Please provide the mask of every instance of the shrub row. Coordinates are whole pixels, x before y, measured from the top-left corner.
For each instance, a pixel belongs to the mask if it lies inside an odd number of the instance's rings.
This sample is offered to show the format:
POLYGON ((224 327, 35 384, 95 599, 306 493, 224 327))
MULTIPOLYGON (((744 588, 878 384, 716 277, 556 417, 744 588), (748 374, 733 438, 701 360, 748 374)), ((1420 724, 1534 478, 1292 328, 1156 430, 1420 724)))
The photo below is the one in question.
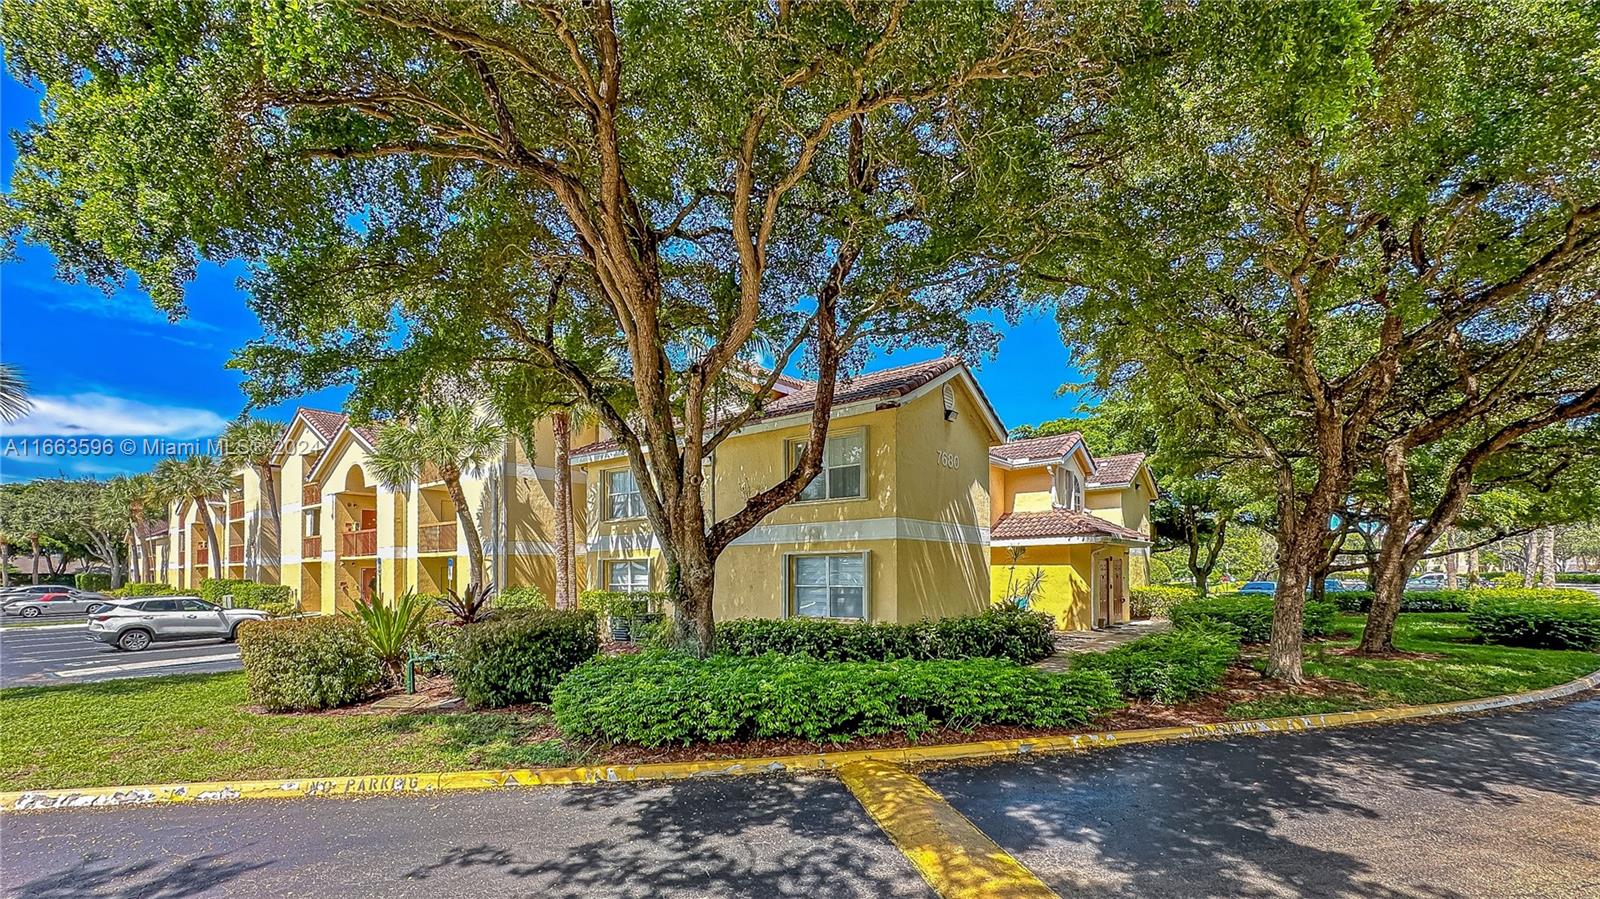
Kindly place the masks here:
POLYGON ((1238 658, 1240 651, 1239 637, 1231 629, 1192 627, 1166 633, 1149 635, 1102 653, 1084 653, 1074 659, 1073 670, 1101 670, 1111 675, 1123 696, 1151 700, 1162 703, 1175 703, 1213 691, 1219 687, 1227 670, 1238 658))
POLYGON ((596 616, 590 611, 537 611, 508 613, 462 628, 450 649, 449 672, 464 700, 473 707, 500 707, 515 704, 547 701, 560 678, 599 653, 596 616))
POLYGON ((73 576, 73 584, 77 589, 90 592, 102 592, 111 588, 111 577, 109 573, 95 572, 79 572, 73 576))
POLYGON ((105 592, 110 596, 122 598, 153 596, 200 596, 200 592, 196 589, 184 588, 177 588, 164 583, 152 582, 140 582, 127 584, 120 588, 105 592))
POLYGON ((320 617, 248 622, 239 627, 239 646, 250 699, 274 712, 330 708, 360 700, 379 686, 382 676, 379 660, 366 644, 360 626, 344 617, 320 617))
POLYGON ((1121 702, 1114 680, 1107 672, 1086 670, 1055 674, 994 659, 870 662, 825 662, 806 656, 714 656, 703 659, 671 654, 639 654, 596 659, 570 673, 554 690, 555 721, 567 737, 652 746, 758 738, 796 737, 817 742, 896 732, 918 735, 943 725, 967 730, 982 724, 1052 727, 1080 725, 1121 702))
POLYGON ((586 590, 579 593, 578 609, 590 611, 601 618, 634 618, 661 611, 671 598, 671 594, 663 591, 650 591, 626 592, 602 590, 586 590))
POLYGON ((1166 617, 1173 606, 1180 602, 1198 598, 1198 593, 1194 588, 1178 586, 1144 586, 1129 589, 1131 611, 1134 618, 1166 617))
POLYGON ((1600 650, 1600 603, 1585 594, 1582 598, 1553 596, 1548 594, 1579 593, 1583 591, 1496 590, 1486 592, 1473 606, 1468 615, 1468 623, 1484 642, 1535 648, 1600 650), (1546 594, 1537 596, 1517 594, 1546 594))
POLYGON ((492 600, 492 608, 501 611, 529 611, 548 610, 552 608, 550 600, 540 588, 531 586, 514 587, 499 591, 492 600))
POLYGON ((1054 653, 1053 622, 1049 614, 1030 612, 1012 607, 995 607, 980 614, 919 621, 913 624, 858 622, 805 618, 773 619, 739 619, 717 623, 716 640, 720 653, 751 658, 773 652, 785 655, 806 655, 823 661, 870 661, 981 658, 1001 658, 1028 665, 1054 653))
POLYGON ((1600 584, 1600 574, 1586 573, 1572 573, 1568 574, 1558 573, 1556 577, 1557 584, 1600 584))
MULTIPOLYGON (((1467 611, 1471 604, 1473 597, 1484 592, 1464 589, 1442 589, 1436 590, 1411 591, 1402 595, 1400 612, 1458 612, 1467 611)), ((1355 613, 1369 612, 1375 596, 1374 591, 1340 591, 1327 593, 1325 598, 1335 603, 1340 611, 1355 613)))
POLYGON ((296 614, 299 610, 292 588, 287 585, 264 584, 247 581, 235 583, 231 591, 233 605, 237 608, 255 609, 267 612, 271 617, 278 618, 296 614))
POLYGON ((221 605, 223 596, 234 592, 234 588, 238 585, 252 583, 249 579, 219 578, 206 578, 201 580, 199 587, 199 596, 203 599, 221 605))
MULTIPOLYGON (((1181 629, 1227 627, 1235 631, 1244 643, 1264 643, 1270 641, 1273 613, 1273 597, 1265 594, 1230 594, 1180 602, 1172 608, 1171 619, 1175 627, 1181 629)), ((1307 599, 1303 621, 1303 634, 1307 637, 1323 636, 1330 632, 1337 608, 1333 602, 1307 599)))

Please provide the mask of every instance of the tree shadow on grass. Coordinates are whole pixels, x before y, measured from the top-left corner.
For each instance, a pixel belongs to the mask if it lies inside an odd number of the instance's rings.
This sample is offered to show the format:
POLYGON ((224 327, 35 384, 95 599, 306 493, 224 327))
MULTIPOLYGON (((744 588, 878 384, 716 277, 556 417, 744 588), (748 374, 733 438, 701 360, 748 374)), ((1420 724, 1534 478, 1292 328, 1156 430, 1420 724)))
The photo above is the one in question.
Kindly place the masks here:
MULTIPOLYGON (((1377 854, 1403 852, 1415 823, 1401 815, 1420 804, 1448 801, 1441 815, 1486 817, 1534 798, 1600 809, 1600 757, 1594 746, 1600 703, 1587 702, 1525 716, 1515 714, 1458 721, 1155 746, 1128 747, 1110 755, 1061 756, 977 767, 943 768, 924 778, 1005 848, 1053 869, 1040 874, 1064 892, 1092 896, 1218 896, 1299 895, 1443 899, 1466 895, 1458 886, 1405 884, 1404 873, 1380 868, 1364 852, 1339 850, 1341 835, 1360 834, 1361 851, 1370 837, 1377 854)), ((1461 852, 1460 858, 1495 856, 1495 863, 1520 861, 1511 846, 1487 840, 1479 844, 1446 848, 1426 843, 1428 853, 1461 852)), ((1440 859, 1417 858, 1419 872, 1440 859)), ((1462 822, 1439 817, 1442 829, 1462 822)))
POLYGON ((86 856, 80 862, 65 869, 19 885, 7 895, 20 899, 172 899, 203 895, 216 890, 226 890, 228 884, 245 875, 268 866, 269 862, 253 863, 229 862, 222 853, 196 857, 171 866, 152 860, 121 864, 113 863, 103 856, 86 856))
POLYGON ((410 870, 407 879, 448 881, 452 873, 485 868, 517 882, 518 891, 541 896, 604 896, 712 895, 782 897, 930 896, 918 875, 885 838, 842 785, 827 779, 718 778, 654 786, 622 785, 573 788, 562 793, 552 813, 572 841, 537 855, 503 845, 479 844, 452 847, 434 861, 410 870))

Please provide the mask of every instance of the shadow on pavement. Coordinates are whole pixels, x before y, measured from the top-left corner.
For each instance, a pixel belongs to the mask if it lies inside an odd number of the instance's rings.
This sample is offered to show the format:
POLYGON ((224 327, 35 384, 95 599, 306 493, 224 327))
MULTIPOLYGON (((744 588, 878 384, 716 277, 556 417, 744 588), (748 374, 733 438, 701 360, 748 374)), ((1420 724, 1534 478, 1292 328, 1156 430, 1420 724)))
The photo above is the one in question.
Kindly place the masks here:
MULTIPOLYGON (((1510 838, 1497 839, 1492 813, 1527 802, 1552 800, 1560 807, 1600 808, 1599 704, 1593 701, 1525 716, 1515 714, 1455 722, 1159 746, 1129 747, 1110 753, 935 770, 923 778, 1004 847, 1035 869, 1064 894, 1091 896, 1214 896, 1301 895, 1429 899, 1485 894, 1488 884, 1473 886, 1470 875, 1436 876, 1452 852, 1478 853, 1514 864, 1521 852, 1510 838), (1406 875, 1377 865, 1362 852, 1368 838, 1390 853, 1419 849, 1406 875), (1481 827, 1484 836, 1462 847, 1426 833, 1431 822, 1452 833, 1481 827)), ((1543 845, 1527 845, 1525 851, 1554 851, 1543 845)))
POLYGON ((110 899, 141 899, 146 896, 173 899, 202 895, 214 890, 222 890, 234 880, 271 864, 266 862, 251 864, 227 861, 221 854, 198 856, 170 866, 153 860, 118 865, 109 863, 103 857, 89 856, 74 866, 20 885, 12 895, 18 899, 76 899, 88 895, 110 899))
POLYGON ((930 896, 924 883, 841 786, 833 781, 743 778, 678 782, 666 787, 603 786, 569 789, 556 808, 571 813, 574 820, 591 817, 600 829, 595 838, 573 843, 555 857, 530 858, 491 844, 451 847, 435 861, 408 871, 407 879, 425 880, 462 869, 487 868, 542 896, 587 896, 724 895, 829 899, 833 897, 930 896))

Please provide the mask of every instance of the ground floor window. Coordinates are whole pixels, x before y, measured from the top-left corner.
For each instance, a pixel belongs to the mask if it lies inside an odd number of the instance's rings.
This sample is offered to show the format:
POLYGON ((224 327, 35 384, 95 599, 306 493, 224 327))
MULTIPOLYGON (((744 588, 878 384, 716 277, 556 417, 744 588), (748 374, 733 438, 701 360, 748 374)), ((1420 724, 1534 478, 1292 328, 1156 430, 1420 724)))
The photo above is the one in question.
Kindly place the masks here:
POLYGON ((791 557, 790 584, 791 613, 799 617, 866 618, 866 557, 864 553, 834 555, 799 555, 791 557))
POLYGON ((649 566, 648 560, 623 560, 606 562, 606 578, 607 590, 628 593, 648 591, 650 589, 649 566))

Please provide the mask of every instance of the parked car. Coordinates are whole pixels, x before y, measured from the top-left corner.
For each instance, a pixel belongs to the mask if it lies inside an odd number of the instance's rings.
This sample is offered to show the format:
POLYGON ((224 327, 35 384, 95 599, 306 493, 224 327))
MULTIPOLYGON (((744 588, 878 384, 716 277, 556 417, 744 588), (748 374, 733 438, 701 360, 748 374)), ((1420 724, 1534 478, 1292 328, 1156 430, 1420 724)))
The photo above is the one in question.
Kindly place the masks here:
POLYGON ((1423 591, 1444 589, 1446 582, 1446 577, 1444 573, 1434 572, 1407 579, 1404 590, 1409 591, 1423 591))
MULTIPOLYGON (((1277 583, 1273 581, 1249 581, 1236 592, 1254 594, 1276 594, 1277 583)), ((1324 580, 1324 592, 1338 592, 1343 589, 1338 580, 1329 578, 1324 580)), ((1312 592, 1312 585, 1307 584, 1307 593, 1312 592)))
MULTIPOLYGON (((1363 580, 1351 579, 1343 579, 1336 582, 1339 584, 1338 590, 1348 592, 1365 591, 1369 588, 1367 582, 1363 580)), ((1329 587, 1329 591, 1335 588, 1329 587)))
POLYGON ((34 618, 44 615, 77 615, 86 613, 95 606, 108 600, 104 595, 61 586, 45 587, 39 584, 40 589, 32 589, 16 595, 0 598, 0 612, 6 615, 14 615, 26 618, 34 618))
POLYGON ((230 642, 236 638, 237 629, 244 621, 265 620, 268 613, 253 609, 229 609, 192 597, 175 596, 142 598, 111 603, 91 614, 87 627, 87 638, 112 645, 121 650, 137 652, 158 641, 212 638, 230 642))

